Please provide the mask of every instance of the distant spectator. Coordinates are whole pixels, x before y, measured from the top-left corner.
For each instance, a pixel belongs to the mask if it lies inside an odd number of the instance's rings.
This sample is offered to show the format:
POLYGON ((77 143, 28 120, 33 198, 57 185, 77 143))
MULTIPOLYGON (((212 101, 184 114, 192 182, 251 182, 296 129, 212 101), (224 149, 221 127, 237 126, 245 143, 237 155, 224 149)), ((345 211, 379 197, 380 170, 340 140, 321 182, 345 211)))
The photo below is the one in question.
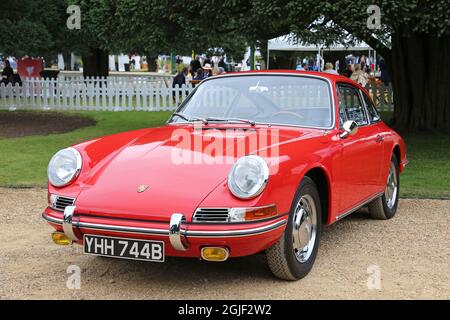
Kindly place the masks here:
POLYGON ((211 65, 207 63, 207 65, 206 63, 203 67, 204 72, 203 70, 203 79, 207 78, 211 76, 212 76, 212 67, 211 65))
MULTIPOLYGON (((172 87, 172 88, 181 87, 184 85, 186 85, 186 77, 188 74, 189 69, 186 67, 184 67, 181 72, 176 75, 173 80, 172 87)), ((173 98, 175 102, 175 91, 173 91, 173 98)), ((181 98, 182 93, 181 90, 179 93, 179 94, 181 98)))
POLYGON ((185 76, 185 80, 186 84, 189 84, 194 77, 194 75, 193 71, 189 68, 185 67, 188 69, 187 75, 185 76))
POLYGON ((196 71, 202 67, 201 65, 200 58, 198 55, 196 55, 194 60, 192 60, 190 64, 191 70, 196 71))
POLYGON ((211 61, 213 60, 209 57, 211 56, 207 56, 203 63, 203 67, 206 67, 204 66, 208 65, 213 68, 214 68, 214 61, 211 61))
POLYGON ((325 64, 324 71, 322 72, 326 73, 338 75, 337 71, 333 69, 335 68, 334 67, 332 63, 330 62, 328 62, 325 64))
POLYGON ((221 57, 219 63, 218 61, 218 66, 219 68, 223 68, 224 72, 228 71, 227 70, 225 61, 224 57, 221 57))
POLYGON ((10 63, 8 59, 5 59, 4 61, 4 65, 5 65, 1 75, 1 80, 0 82, 5 84, 5 85, 11 82, 14 74, 14 72, 10 65, 10 63))
POLYGON ((200 80, 200 81, 204 79, 203 73, 203 69, 201 67, 197 69, 196 75, 193 80, 200 80))
POLYGON ((350 78, 354 71, 354 65, 352 64, 348 64, 346 69, 343 74, 345 76, 349 78, 350 78))
POLYGON ((217 75, 225 74, 226 72, 224 68, 219 66, 218 69, 217 75))
POLYGON ((367 73, 362 70, 361 71, 361 66, 360 64, 356 64, 355 66, 355 70, 352 74, 350 78, 352 80, 358 83, 362 86, 365 87, 369 81, 369 78, 367 73))
POLYGON ((189 69, 186 67, 184 67, 181 72, 177 74, 174 78, 172 85, 172 88, 174 88, 178 85, 180 88, 182 85, 186 85, 186 77, 188 74, 189 69))
POLYGON ((307 63, 303 63, 305 62, 302 63, 297 65, 296 70, 299 71, 307 71, 307 63))
POLYGON ((380 80, 385 84, 389 84, 387 83, 391 82, 391 78, 389 73, 384 59, 382 57, 379 62, 380 72, 381 70, 380 80))

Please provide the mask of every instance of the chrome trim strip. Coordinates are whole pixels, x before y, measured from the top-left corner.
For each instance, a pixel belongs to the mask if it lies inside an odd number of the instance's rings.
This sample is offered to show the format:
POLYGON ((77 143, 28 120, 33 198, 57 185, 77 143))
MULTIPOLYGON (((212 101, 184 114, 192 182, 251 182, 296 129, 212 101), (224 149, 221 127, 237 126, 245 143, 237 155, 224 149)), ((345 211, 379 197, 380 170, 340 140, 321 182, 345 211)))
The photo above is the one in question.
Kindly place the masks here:
POLYGON ((184 215, 179 213, 174 213, 171 217, 169 231, 169 238, 170 242, 174 249, 181 251, 186 251, 188 248, 187 244, 183 242, 181 231, 181 226, 183 219, 185 219, 184 215))
POLYGON ((67 237, 73 241, 77 241, 79 240, 75 234, 73 228, 73 223, 77 221, 73 221, 74 215, 76 208, 75 206, 67 206, 64 211, 64 217, 62 223, 62 227, 64 232, 67 237))
POLYGON ((341 214, 336 216, 336 221, 337 221, 347 216, 361 208, 382 195, 385 192, 382 192, 366 200, 364 200, 351 209, 341 214))
MULTIPOLYGON (((208 230, 202 231, 191 231, 183 229, 179 229, 181 234, 187 237, 229 237, 246 236, 264 233, 278 228, 286 224, 288 219, 284 219, 261 227, 239 230, 215 231, 208 230)), ((72 223, 74 227, 96 230, 105 230, 115 232, 154 235, 169 235, 169 229, 160 229, 148 228, 119 226, 113 225, 88 223, 76 221, 72 223)), ((41 216, 49 222, 62 225, 63 221, 62 219, 56 218, 49 216, 44 212, 41 216)))
POLYGON ((223 231, 206 231, 208 230, 202 231, 186 231, 186 235, 190 237, 227 237, 246 236, 259 234, 267 232, 282 226, 286 224, 288 220, 284 219, 271 224, 260 227, 248 229, 239 230, 223 231))
POLYGON ((63 219, 53 217, 48 215, 44 212, 42 215, 42 218, 48 222, 56 224, 62 225, 63 219))

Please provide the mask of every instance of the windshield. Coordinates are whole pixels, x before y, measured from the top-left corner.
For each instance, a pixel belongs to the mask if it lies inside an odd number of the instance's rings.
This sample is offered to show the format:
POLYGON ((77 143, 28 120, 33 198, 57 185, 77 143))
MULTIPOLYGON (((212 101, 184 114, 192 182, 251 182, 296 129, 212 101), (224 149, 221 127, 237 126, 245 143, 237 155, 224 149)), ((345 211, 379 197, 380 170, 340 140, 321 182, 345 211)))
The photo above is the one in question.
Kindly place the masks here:
POLYGON ((311 77, 276 75, 251 75, 247 76, 231 76, 207 80, 198 87, 190 98, 182 104, 169 122, 176 123, 198 120, 239 122, 258 123, 294 125, 312 127, 327 128, 332 126, 332 112, 330 88, 326 80, 311 77))

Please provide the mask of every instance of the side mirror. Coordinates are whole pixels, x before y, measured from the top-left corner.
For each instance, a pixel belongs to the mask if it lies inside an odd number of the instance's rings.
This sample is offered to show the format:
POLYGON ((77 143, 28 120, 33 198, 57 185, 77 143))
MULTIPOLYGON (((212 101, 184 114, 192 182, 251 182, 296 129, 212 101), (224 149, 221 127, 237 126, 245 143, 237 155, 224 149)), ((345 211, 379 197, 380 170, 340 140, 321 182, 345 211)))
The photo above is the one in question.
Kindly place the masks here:
POLYGON ((351 120, 347 120, 343 125, 343 129, 344 131, 340 134, 340 138, 344 139, 348 137, 349 136, 356 134, 358 130, 358 126, 356 122, 351 120))

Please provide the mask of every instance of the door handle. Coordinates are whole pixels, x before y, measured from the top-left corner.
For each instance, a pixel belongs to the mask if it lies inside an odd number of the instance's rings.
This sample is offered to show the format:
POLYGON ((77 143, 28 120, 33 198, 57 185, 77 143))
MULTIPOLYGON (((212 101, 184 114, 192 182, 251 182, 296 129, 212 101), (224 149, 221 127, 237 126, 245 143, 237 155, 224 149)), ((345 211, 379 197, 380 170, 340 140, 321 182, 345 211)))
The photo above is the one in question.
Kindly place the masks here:
POLYGON ((384 141, 384 137, 381 135, 377 135, 376 139, 374 140, 379 143, 384 141))

